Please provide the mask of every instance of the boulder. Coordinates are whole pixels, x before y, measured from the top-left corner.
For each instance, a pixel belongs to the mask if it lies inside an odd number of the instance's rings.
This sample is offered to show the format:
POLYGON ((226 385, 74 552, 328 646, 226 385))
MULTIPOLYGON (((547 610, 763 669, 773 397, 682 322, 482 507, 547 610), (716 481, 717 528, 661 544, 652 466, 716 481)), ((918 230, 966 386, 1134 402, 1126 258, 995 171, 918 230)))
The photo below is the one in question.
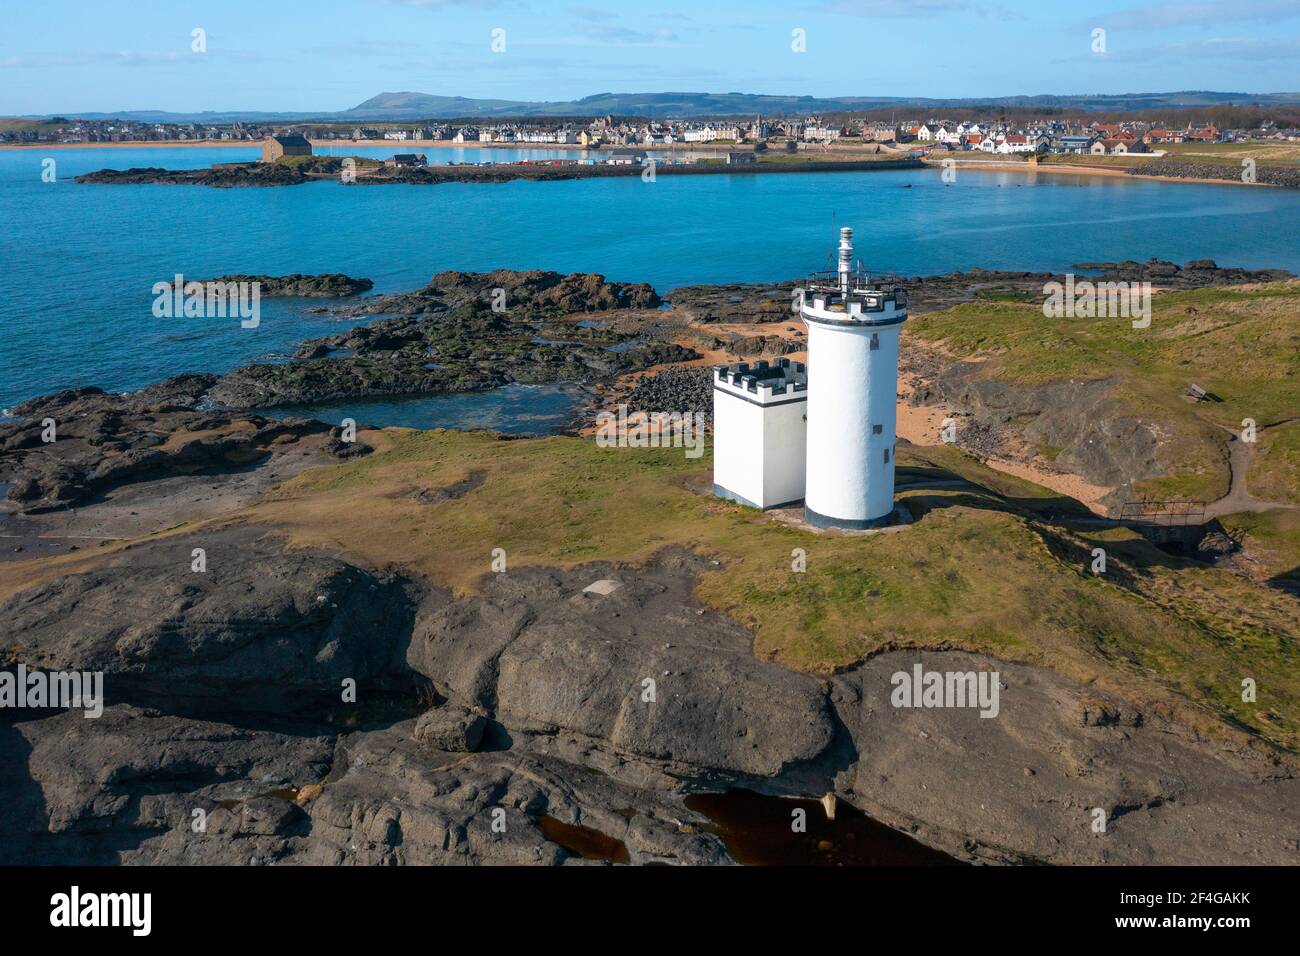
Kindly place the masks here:
POLYGON ((428 710, 417 719, 413 733, 415 740, 431 749, 450 752, 472 752, 478 749, 482 741, 487 725, 486 719, 464 707, 453 705, 445 705, 428 710))

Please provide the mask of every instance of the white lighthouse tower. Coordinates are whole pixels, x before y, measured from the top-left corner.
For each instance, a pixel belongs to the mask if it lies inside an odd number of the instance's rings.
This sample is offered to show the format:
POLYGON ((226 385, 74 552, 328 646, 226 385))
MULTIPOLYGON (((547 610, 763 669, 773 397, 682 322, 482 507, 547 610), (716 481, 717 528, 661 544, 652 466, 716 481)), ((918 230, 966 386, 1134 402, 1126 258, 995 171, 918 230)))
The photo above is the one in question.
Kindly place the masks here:
POLYGON ((894 485, 899 335, 908 312, 905 289, 871 281, 853 266, 852 229, 841 228, 837 272, 814 276, 801 294, 800 313, 808 329, 805 519, 815 527, 861 529, 888 523, 894 511, 894 485))

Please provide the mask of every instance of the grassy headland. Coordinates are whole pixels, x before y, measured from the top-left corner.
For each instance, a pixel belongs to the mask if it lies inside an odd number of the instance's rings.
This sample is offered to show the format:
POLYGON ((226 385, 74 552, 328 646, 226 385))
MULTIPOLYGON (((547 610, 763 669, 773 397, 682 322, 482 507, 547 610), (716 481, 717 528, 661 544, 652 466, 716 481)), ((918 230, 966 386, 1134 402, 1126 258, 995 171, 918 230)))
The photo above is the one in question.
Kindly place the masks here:
POLYGON ((1158 497, 1190 497, 1212 502, 1227 493, 1230 475, 1226 450, 1231 433, 1241 433, 1244 419, 1253 419, 1260 430, 1248 481, 1254 495, 1300 505, 1300 280, 1276 283, 1167 293, 1153 296, 1151 327, 1136 330, 1127 318, 1045 318, 1040 305, 1003 300, 968 304, 911 318, 906 333, 923 343, 941 346, 949 354, 984 360, 977 376, 1031 386, 1071 380, 1116 379, 1111 395, 1160 429, 1170 465, 1167 475, 1142 482, 1137 490, 1158 497), (1211 394, 1211 400, 1191 404, 1184 395, 1193 382, 1211 394))
POLYGON ((571 565, 600 560, 639 562, 668 545, 687 546, 720 562, 698 585, 697 599, 734 616, 755 631, 755 655, 798 669, 828 673, 894 647, 965 648, 1046 666, 1171 711, 1210 731, 1237 727, 1285 749, 1300 750, 1300 649, 1296 643, 1293 599, 1232 573, 1167 557, 1130 532, 1113 530, 1088 538, 1038 520, 1041 509, 1060 502, 1049 491, 987 468, 954 448, 900 449, 899 482, 966 479, 965 486, 903 490, 899 498, 917 521, 899 532, 865 536, 811 533, 709 496, 710 458, 687 460, 680 450, 602 450, 593 442, 567 438, 506 441, 484 433, 388 431, 363 436, 377 448, 374 455, 293 479, 241 517, 278 527, 292 545, 327 547, 371 566, 399 566, 461 593, 472 592, 488 572, 493 548, 504 548, 510 565, 571 565), (1112 555, 1107 575, 1090 575, 1091 549, 1102 539, 1112 555), (1259 706, 1240 701, 1240 681, 1249 675, 1261 688, 1259 706), (456 485, 470 490, 429 505, 427 492, 456 485), (791 572, 791 551, 807 551, 807 572, 791 572))

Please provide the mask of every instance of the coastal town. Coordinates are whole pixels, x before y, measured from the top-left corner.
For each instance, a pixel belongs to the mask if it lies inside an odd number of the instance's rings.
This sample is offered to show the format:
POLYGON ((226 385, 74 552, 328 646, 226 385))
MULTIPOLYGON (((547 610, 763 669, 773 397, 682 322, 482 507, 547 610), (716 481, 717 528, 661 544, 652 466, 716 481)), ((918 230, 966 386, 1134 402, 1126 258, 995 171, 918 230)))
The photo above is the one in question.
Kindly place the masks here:
POLYGON ((511 121, 466 123, 351 125, 334 123, 258 124, 149 123, 124 119, 80 119, 61 117, 0 130, 0 144, 23 145, 59 144, 70 145, 173 143, 233 144, 261 142, 273 135, 295 134, 319 143, 434 143, 583 148, 658 147, 792 146, 804 149, 831 146, 905 146, 928 152, 974 151, 995 154, 1072 154, 1117 155, 1148 153, 1176 143, 1300 143, 1300 130, 1265 118, 1252 127, 1227 128, 1191 115, 1178 125, 1139 118, 1115 120, 1055 117, 1012 121, 996 115, 962 120, 936 117, 883 121, 857 117, 750 117, 742 119, 652 119, 606 115, 586 121, 575 119, 544 122, 511 121))
POLYGON ((360 184, 436 184, 454 181, 502 182, 514 179, 563 179, 665 173, 677 174, 856 171, 963 165, 1038 167, 1089 175, 1123 175, 1300 188, 1300 129, 1291 110, 1226 109, 1158 111, 1151 115, 1089 116, 976 115, 919 119, 875 118, 870 114, 784 117, 755 114, 743 119, 655 119, 607 114, 593 118, 509 119, 357 125, 337 122, 178 124, 56 117, 47 122, 0 121, 0 148, 170 146, 227 146, 260 148, 260 161, 216 162, 208 170, 106 169, 79 177, 79 181, 103 183, 193 183, 212 186, 282 186, 329 178, 360 184))

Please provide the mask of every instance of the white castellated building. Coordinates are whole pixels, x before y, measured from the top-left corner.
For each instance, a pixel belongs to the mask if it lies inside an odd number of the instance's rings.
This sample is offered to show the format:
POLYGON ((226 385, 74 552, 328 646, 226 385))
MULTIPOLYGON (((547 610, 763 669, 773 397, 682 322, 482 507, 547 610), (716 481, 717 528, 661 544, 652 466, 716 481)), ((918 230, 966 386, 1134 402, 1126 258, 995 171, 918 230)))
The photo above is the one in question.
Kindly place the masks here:
POLYGON ((714 494, 762 510, 796 503, 804 499, 807 378, 803 365, 781 358, 770 366, 766 361, 714 367, 714 494))
POLYGON ((808 328, 808 368, 785 360, 714 367, 714 494, 764 510, 804 500, 806 521, 818 528, 863 529, 888 523, 893 517, 899 334, 908 312, 905 289, 874 283, 853 266, 852 229, 841 230, 837 271, 814 276, 800 293, 799 311, 808 328))

